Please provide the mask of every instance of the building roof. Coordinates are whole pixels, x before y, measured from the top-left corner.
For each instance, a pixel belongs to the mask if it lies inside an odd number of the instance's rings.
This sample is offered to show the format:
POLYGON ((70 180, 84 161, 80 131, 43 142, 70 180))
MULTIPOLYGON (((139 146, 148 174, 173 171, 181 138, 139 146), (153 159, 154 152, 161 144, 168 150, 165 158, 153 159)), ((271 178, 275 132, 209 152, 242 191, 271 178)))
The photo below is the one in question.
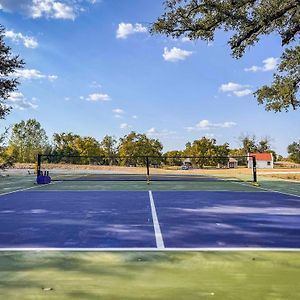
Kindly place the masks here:
POLYGON ((273 159, 272 153, 249 153, 249 159, 252 160, 252 157, 250 156, 255 156, 257 161, 272 161, 273 159))
POLYGON ((238 160, 235 159, 230 157, 228 161, 231 162, 238 163, 238 160))

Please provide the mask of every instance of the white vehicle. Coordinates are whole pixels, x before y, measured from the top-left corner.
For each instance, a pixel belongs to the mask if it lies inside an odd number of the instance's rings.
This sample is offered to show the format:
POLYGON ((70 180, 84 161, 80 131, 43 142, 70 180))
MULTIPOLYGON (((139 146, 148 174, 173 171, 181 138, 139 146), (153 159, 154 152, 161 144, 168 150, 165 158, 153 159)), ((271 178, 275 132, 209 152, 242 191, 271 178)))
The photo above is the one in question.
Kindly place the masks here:
POLYGON ((181 167, 182 170, 189 170, 189 165, 185 164, 184 163, 181 167))

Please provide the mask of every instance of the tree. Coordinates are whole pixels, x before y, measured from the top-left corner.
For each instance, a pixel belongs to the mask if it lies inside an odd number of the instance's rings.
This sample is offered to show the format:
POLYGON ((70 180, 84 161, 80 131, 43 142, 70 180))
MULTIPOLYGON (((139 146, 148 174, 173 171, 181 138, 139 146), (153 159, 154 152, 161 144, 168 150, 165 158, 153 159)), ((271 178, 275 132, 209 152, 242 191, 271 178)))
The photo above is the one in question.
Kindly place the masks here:
POLYGON ((100 144, 95 138, 91 137, 82 137, 79 135, 75 134, 68 132, 70 133, 55 133, 53 136, 53 154, 57 156, 53 162, 64 162, 68 163, 89 164, 103 164, 103 158, 98 158, 99 156, 103 157, 105 152, 101 149, 100 144))
POLYGON ((100 146, 103 152, 104 158, 105 156, 104 161, 106 165, 111 165, 116 164, 118 163, 116 158, 112 158, 115 157, 117 154, 117 141, 113 136, 105 135, 100 144, 100 146))
POLYGON ((181 166, 183 164, 184 160, 184 158, 182 158, 184 155, 183 151, 173 150, 175 151, 169 151, 165 153, 164 152, 163 159, 164 157, 164 162, 166 165, 175 166, 181 166))
POLYGON ((272 84, 270 87, 265 85, 261 88, 256 91, 255 94, 260 105, 265 103, 266 110, 269 111, 274 110, 275 112, 279 112, 283 110, 288 111, 290 105, 294 110, 300 106, 300 102, 297 98, 297 93, 299 89, 300 75, 300 46, 297 46, 293 49, 286 49, 282 56, 282 60, 278 67, 279 73, 282 75, 274 74, 274 79, 272 84))
POLYGON ((48 146, 48 139, 45 131, 37 120, 33 119, 28 119, 30 120, 20 122, 15 124, 12 128, 12 130, 8 145, 7 152, 10 156, 14 156, 17 162, 35 162, 37 154, 42 153, 48 146))
POLYGON ((102 149, 103 149, 104 153, 105 156, 110 157, 116 155, 117 151, 117 146, 116 148, 117 143, 116 139, 114 137, 107 135, 105 135, 100 144, 102 149))
POLYGON ((162 154, 161 152, 163 147, 160 141, 156 139, 147 138, 146 134, 141 134, 134 132, 132 132, 120 139, 119 148, 118 147, 119 154, 122 158, 122 165, 139 165, 144 166, 146 163, 146 159, 143 157, 149 156, 158 157, 158 159, 153 158, 149 159, 152 164, 158 164, 162 161, 160 158, 162 154))
POLYGON ((256 137, 255 135, 250 136, 252 135, 246 134, 247 135, 242 134, 239 138, 239 140, 241 144, 242 155, 248 155, 248 153, 253 153, 257 152, 256 137))
POLYGON ((288 150, 289 158, 290 160, 296 163, 300 163, 300 139, 298 142, 294 142, 288 146, 288 150))
POLYGON ((79 154, 79 155, 84 156, 92 156, 96 157, 99 156, 103 156, 104 154, 103 150, 100 148, 100 144, 95 138, 91 137, 81 137, 79 136, 74 139, 74 144, 73 146, 79 154))
POLYGON ((276 153, 275 152, 271 150, 271 138, 269 137, 265 137, 259 138, 261 139, 257 141, 257 139, 255 135, 251 135, 253 136, 246 134, 248 135, 241 135, 239 138, 241 145, 242 155, 248 155, 248 153, 253 153, 257 152, 261 153, 268 152, 276 153))
POLYGON ((202 168, 205 166, 215 166, 219 163, 223 164, 226 162, 227 158, 226 158, 229 154, 229 147, 228 143, 221 145, 217 145, 215 139, 205 138, 207 137, 202 137, 201 139, 193 141, 189 148, 187 148, 185 152, 187 156, 196 157, 191 159, 191 163, 198 166, 202 168), (217 155, 220 158, 216 158, 217 155))
POLYGON ((281 62, 278 67, 279 74, 275 74, 273 82, 270 86, 264 86, 257 90, 254 94, 257 98, 259 104, 264 104, 267 111, 272 110, 276 112, 285 111, 292 109, 296 110, 300 106, 300 102, 297 98, 297 93, 299 89, 300 79, 300 46, 293 43, 298 38, 300 31, 300 0, 225 0, 221 1, 217 0, 165 0, 165 13, 151 26, 151 33, 161 33, 176 38, 183 37, 187 37, 192 40, 200 39, 207 41, 214 41, 215 33, 220 29, 234 33, 228 42, 231 48, 233 58, 241 58, 244 54, 246 49, 259 41, 262 36, 276 33, 280 36, 283 49, 283 53, 281 57, 281 62))
POLYGON ((65 156, 79 156, 80 154, 78 150, 74 145, 75 140, 79 138, 80 138, 80 136, 76 134, 70 133, 71 132, 67 133, 62 132, 64 133, 54 133, 53 136, 53 153, 54 155, 65 156))
POLYGON ((0 170, 3 170, 9 167, 13 166, 14 160, 14 158, 13 157, 8 155, 7 151, 7 147, 5 146, 5 142, 7 138, 8 133, 8 129, 7 129, 1 134, 0 135, 0 170))
POLYGON ((257 152, 261 153, 268 152, 272 149, 270 149, 271 147, 270 142, 271 142, 269 137, 263 137, 265 138, 261 138, 258 142, 256 146, 257 148, 257 152))
POLYGON ((24 67, 24 60, 20 59, 18 55, 14 56, 12 55, 10 47, 5 45, 4 40, 4 35, 5 31, 4 27, 0 25, 0 119, 4 119, 6 115, 10 112, 11 108, 5 101, 9 98, 10 94, 16 90, 19 83, 17 79, 12 77, 16 70, 24 67))

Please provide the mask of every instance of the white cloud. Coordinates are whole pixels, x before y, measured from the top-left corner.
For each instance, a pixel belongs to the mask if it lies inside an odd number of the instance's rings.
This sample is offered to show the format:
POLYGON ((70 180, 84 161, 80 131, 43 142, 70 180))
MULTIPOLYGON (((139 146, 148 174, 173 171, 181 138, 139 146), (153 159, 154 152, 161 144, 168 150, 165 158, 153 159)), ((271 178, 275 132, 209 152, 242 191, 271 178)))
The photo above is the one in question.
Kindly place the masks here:
POLYGON ((205 137, 210 139, 215 138, 215 134, 211 133, 205 133, 204 135, 205 137))
POLYGON ((184 43, 186 42, 190 42, 191 41, 190 38, 186 37, 184 37, 180 40, 184 43))
POLYGON ((209 130, 219 128, 231 128, 237 125, 237 123, 231 121, 227 121, 222 123, 213 123, 208 120, 202 120, 199 122, 194 126, 184 128, 188 131, 196 131, 209 130))
POLYGON ((70 101, 72 99, 69 97, 65 97, 64 100, 66 101, 70 101))
POLYGON ((137 119, 138 118, 137 115, 133 115, 132 117, 133 119, 137 119))
POLYGON ((94 94, 90 94, 86 99, 88 101, 97 102, 110 101, 111 99, 108 94, 92 93, 94 94))
POLYGON ((279 58, 270 57, 268 58, 263 61, 264 65, 263 67, 263 71, 270 71, 276 69, 279 59, 279 58))
POLYGON ((58 19, 73 20, 76 18, 76 14, 80 12, 85 11, 84 4, 92 5, 98 1, 88 0, 0 0, 0 9, 1 9, 7 12, 17 12, 32 18, 42 18, 42 17, 54 19, 58 19))
POLYGON ((275 69, 276 69, 277 65, 279 61, 279 58, 270 57, 263 60, 263 65, 262 67, 258 66, 253 66, 249 68, 247 68, 243 69, 247 72, 256 72, 260 71, 264 72, 271 71, 275 69))
POLYGON ((125 23, 123 22, 119 24, 116 34, 116 37, 119 39, 126 39, 128 36, 129 35, 136 33, 145 33, 147 32, 147 28, 138 23, 137 23, 134 25, 130 23, 125 23))
POLYGON ((171 49, 170 50, 166 47, 165 46, 163 56, 164 60, 171 62, 176 62, 180 60, 184 60, 188 57, 193 54, 193 52, 174 47, 171 49))
POLYGON ((230 82, 226 84, 222 84, 220 88, 221 91, 225 92, 232 91, 236 91, 241 89, 245 86, 236 83, 230 82))
POLYGON ((46 17, 50 18, 59 19, 69 19, 74 20, 76 16, 75 12, 73 7, 61 2, 53 0, 32 0, 31 12, 31 16, 34 18, 46 17))
POLYGON ((241 97, 249 95, 253 93, 252 90, 248 89, 242 89, 244 90, 234 91, 233 90, 234 95, 238 96, 236 97, 241 97))
POLYGON ((102 88, 102 85, 96 81, 93 81, 90 86, 93 88, 102 88))
POLYGON ((55 75, 47 75, 43 74, 39 71, 35 69, 24 69, 22 70, 18 70, 13 74, 16 76, 27 80, 40 79, 47 79, 51 81, 55 80, 59 77, 55 75))
POLYGON ((57 79, 59 77, 56 75, 49 75, 47 76, 50 81, 53 81, 57 79))
MULTIPOLYGON (((249 85, 242 85, 237 83, 229 82, 230 83, 222 84, 219 89, 223 92, 224 92, 232 92, 235 96, 240 97, 246 96, 252 94, 252 90, 250 88, 249 90, 249 85)), ((228 96, 233 96, 231 95, 233 94, 229 93, 228 96)))
POLYGON ((255 66, 251 66, 253 67, 243 69, 247 72, 256 72, 261 70, 261 67, 255 66))
POLYGON ((148 135, 146 136, 153 137, 168 137, 173 135, 177 133, 174 131, 170 131, 166 129, 164 129, 160 131, 153 127, 149 129, 148 129, 146 133, 148 135))
POLYGON ((120 129, 124 129, 123 130, 132 128, 132 125, 130 125, 126 123, 121 123, 120 125, 120 129))
POLYGON ((26 36, 21 33, 17 33, 12 30, 10 30, 5 32, 5 37, 11 40, 15 43, 20 43, 20 42, 27 48, 35 48, 38 46, 38 42, 37 41, 34 37, 26 36))
MULTIPOLYGON (((8 105, 9 105, 17 109, 23 110, 31 108, 31 109, 35 109, 39 106, 32 102, 27 100, 22 93, 18 92, 12 92, 10 96, 7 100, 8 105)), ((36 99, 37 98, 32 98, 32 101, 35 101, 36 99)))
POLYGON ((125 112, 124 110, 120 108, 115 108, 117 109, 113 109, 112 112, 114 113, 114 117, 116 118, 120 118, 118 119, 122 118, 125 113, 125 112))
POLYGON ((111 110, 115 113, 121 115, 119 114, 123 114, 126 112, 122 109, 118 108, 111 110))

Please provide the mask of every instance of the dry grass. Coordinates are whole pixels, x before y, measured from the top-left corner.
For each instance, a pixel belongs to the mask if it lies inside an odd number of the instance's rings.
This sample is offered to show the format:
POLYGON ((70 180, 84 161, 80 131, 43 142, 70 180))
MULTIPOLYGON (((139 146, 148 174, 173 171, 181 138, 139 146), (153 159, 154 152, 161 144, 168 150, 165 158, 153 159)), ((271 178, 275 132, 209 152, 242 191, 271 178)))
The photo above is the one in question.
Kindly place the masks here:
POLYGON ((291 180, 296 181, 300 181, 300 174, 270 174, 272 175, 268 175, 268 177, 280 179, 291 180))
MULTIPOLYGON (((49 170, 56 170, 62 172, 69 172, 73 171, 75 172, 94 171, 98 171, 102 173, 112 173, 135 174, 145 174, 146 167, 137 167, 115 166, 82 165, 70 164, 44 164, 42 169, 49 170)), ((185 174, 198 175, 196 174, 212 175, 228 177, 251 176, 252 170, 247 168, 227 169, 198 169, 182 170, 178 167, 169 167, 165 168, 150 168, 150 174, 185 174)), ((280 179, 293 180, 300 180, 300 168, 289 168, 259 169, 258 172, 258 176, 264 176, 276 178, 280 179)), ((37 164, 29 163, 25 164, 17 163, 15 165, 15 169, 35 169, 37 164)))

